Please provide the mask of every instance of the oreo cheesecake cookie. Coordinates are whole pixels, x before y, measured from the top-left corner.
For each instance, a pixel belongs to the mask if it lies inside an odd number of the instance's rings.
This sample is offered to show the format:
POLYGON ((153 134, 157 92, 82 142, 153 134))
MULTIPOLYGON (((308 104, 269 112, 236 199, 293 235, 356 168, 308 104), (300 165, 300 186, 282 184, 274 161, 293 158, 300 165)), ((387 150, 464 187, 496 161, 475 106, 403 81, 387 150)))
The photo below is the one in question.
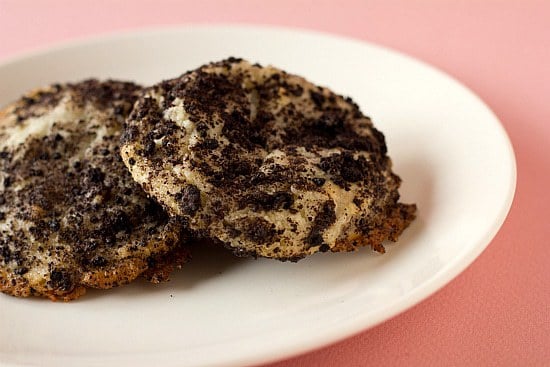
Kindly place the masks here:
POLYGON ((119 155, 119 142, 124 122, 141 90, 139 86, 127 82, 88 80, 74 84, 54 85, 32 91, 0 112, 0 291, 16 296, 44 296, 54 300, 70 300, 83 295, 87 287, 109 288, 128 283, 143 273, 152 281, 164 280, 172 268, 186 261, 189 255, 184 245, 186 235, 181 225, 167 216, 161 207, 148 197, 126 169, 119 155))
POLYGON ((399 203, 399 177, 392 172, 384 137, 352 100, 271 66, 265 67, 239 59, 231 58, 205 65, 174 79, 165 81, 144 90, 128 119, 122 141, 121 154, 134 179, 174 217, 180 219, 199 237, 211 238, 221 243, 240 256, 264 257, 294 261, 317 252, 352 251, 360 247, 369 246, 379 252, 384 252, 383 241, 394 241, 415 217, 416 205, 399 203))

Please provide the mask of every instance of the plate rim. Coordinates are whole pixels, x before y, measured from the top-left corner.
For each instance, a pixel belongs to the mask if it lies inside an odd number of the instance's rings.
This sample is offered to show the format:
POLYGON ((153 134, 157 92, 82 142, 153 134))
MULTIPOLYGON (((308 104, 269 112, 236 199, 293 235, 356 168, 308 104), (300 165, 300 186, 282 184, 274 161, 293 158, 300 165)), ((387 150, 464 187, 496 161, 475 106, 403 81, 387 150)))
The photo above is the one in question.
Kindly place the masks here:
MULTIPOLYGON (((491 108, 473 90, 450 74, 433 65, 407 53, 367 40, 339 34, 307 28, 270 25, 255 23, 214 23, 201 22, 178 25, 137 27, 126 28, 80 37, 76 37, 57 42, 49 42, 43 45, 21 51, 0 59, 0 69, 30 59, 73 48, 95 45, 111 41, 119 41, 145 35, 179 32, 221 31, 229 29, 233 31, 249 31, 298 33, 319 38, 329 38, 335 41, 345 42, 359 46, 377 49, 428 69, 460 88, 479 103, 490 115, 508 154, 511 176, 507 182, 509 186, 506 198, 501 204, 493 224, 477 242, 478 246, 467 252, 460 258, 446 263, 436 274, 409 293, 405 302, 397 300, 387 306, 385 314, 376 318, 371 322, 356 322, 357 326, 341 328, 306 341, 293 348, 285 348, 283 356, 279 350, 273 350, 270 354, 265 353, 260 357, 248 357, 235 358, 226 365, 268 363, 289 358, 326 347, 340 341, 357 335, 405 312, 431 296, 447 285, 470 266, 490 244, 502 226, 511 208, 515 195, 517 183, 517 163, 512 143, 503 124, 491 108)), ((81 360, 75 357, 65 355, 57 357, 60 362, 81 360)), ((17 362, 6 362, 0 358, 0 363, 6 366, 22 366, 17 362)), ((92 362, 100 359, 84 359, 83 362, 92 362)), ((179 352, 167 353, 162 354, 178 356, 179 352)), ((139 354, 133 354, 133 358, 138 358, 139 354)), ((0 352, 1 357, 9 354, 0 352)), ((122 358, 125 354, 117 355, 122 358)))

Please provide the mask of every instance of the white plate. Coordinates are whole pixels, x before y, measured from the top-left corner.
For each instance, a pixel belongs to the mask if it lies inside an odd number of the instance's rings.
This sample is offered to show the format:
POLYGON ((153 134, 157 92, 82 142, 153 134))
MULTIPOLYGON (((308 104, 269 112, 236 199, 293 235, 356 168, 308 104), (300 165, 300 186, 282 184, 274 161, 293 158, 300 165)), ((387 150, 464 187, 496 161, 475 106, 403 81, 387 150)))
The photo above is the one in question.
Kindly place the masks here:
POLYGON ((489 243, 504 220, 511 203, 515 187, 515 162, 510 142, 496 117, 471 91, 439 71, 406 56, 371 44, 316 33, 272 28, 211 26, 136 32, 80 42, 15 59, 0 66, 0 104, 5 104, 26 90, 49 82, 75 80, 92 76, 134 80, 145 84, 176 76, 203 63, 233 55, 266 64, 270 63, 353 97, 386 136, 396 172, 403 178, 402 201, 418 203, 419 217, 395 244, 389 244, 385 255, 378 255, 366 249, 354 254, 319 254, 295 264, 264 260, 236 259, 221 251, 203 250, 196 254, 195 261, 174 276, 173 282, 155 287, 142 281, 111 291, 92 291, 80 300, 66 304, 34 299, 17 299, 0 294, 0 360, 2 365, 85 366, 187 366, 256 364, 283 358, 334 342, 386 320, 431 295, 467 267, 489 243))

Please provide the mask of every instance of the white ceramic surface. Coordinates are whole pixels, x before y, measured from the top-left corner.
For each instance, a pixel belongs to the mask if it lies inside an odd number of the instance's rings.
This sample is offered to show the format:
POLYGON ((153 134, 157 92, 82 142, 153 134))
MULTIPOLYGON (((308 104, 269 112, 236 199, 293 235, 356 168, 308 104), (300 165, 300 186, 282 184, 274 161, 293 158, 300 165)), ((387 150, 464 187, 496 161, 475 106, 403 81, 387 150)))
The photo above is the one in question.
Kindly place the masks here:
POLYGON ((0 294, 0 365, 83 366, 235 366, 272 361, 319 347, 357 333, 398 314, 429 296, 466 268, 486 247, 501 225, 511 204, 515 186, 515 162, 511 145, 499 121, 477 96, 447 75, 411 58, 371 44, 306 31, 251 27, 206 26, 127 33, 53 48, 10 60, 0 65, 0 104, 4 105, 28 89, 51 82, 77 80, 87 77, 127 79, 147 84, 178 75, 201 64, 233 55, 284 68, 353 98, 385 134, 396 172, 403 178, 402 201, 418 203, 418 218, 395 244, 388 244, 385 256, 366 249, 353 254, 319 254, 294 264, 265 260, 237 259, 217 249, 200 249, 193 262, 174 275, 172 282, 156 286, 141 281, 112 291, 91 291, 79 301, 64 304, 38 299, 18 299, 0 294))

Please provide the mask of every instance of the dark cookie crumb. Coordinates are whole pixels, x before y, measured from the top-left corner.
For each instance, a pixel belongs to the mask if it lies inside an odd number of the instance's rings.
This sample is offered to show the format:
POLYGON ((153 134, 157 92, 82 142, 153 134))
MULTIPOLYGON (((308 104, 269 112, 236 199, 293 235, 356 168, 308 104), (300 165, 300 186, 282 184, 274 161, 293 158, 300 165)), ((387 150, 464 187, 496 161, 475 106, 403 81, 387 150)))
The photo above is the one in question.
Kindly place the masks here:
POLYGON ((192 215, 197 212, 200 208, 201 204, 200 191, 195 185, 187 185, 175 196, 178 202, 183 213, 188 215, 192 215))
POLYGON ((324 244, 324 241, 322 235, 325 230, 331 225, 335 222, 336 218, 335 209, 335 205, 334 201, 330 200, 325 202, 322 206, 321 211, 317 215, 314 220, 312 228, 307 238, 307 242, 309 246, 320 246, 324 244))
POLYGON ((50 287, 56 290, 65 291, 63 292, 70 291, 74 286, 74 284, 71 276, 68 272, 61 270, 55 269, 50 274, 50 279, 49 283, 50 287))
POLYGON ((245 237, 257 244, 264 244, 273 242, 277 238, 277 233, 274 224, 270 223, 265 220, 261 218, 249 218, 244 221, 242 231, 244 233, 245 237))

